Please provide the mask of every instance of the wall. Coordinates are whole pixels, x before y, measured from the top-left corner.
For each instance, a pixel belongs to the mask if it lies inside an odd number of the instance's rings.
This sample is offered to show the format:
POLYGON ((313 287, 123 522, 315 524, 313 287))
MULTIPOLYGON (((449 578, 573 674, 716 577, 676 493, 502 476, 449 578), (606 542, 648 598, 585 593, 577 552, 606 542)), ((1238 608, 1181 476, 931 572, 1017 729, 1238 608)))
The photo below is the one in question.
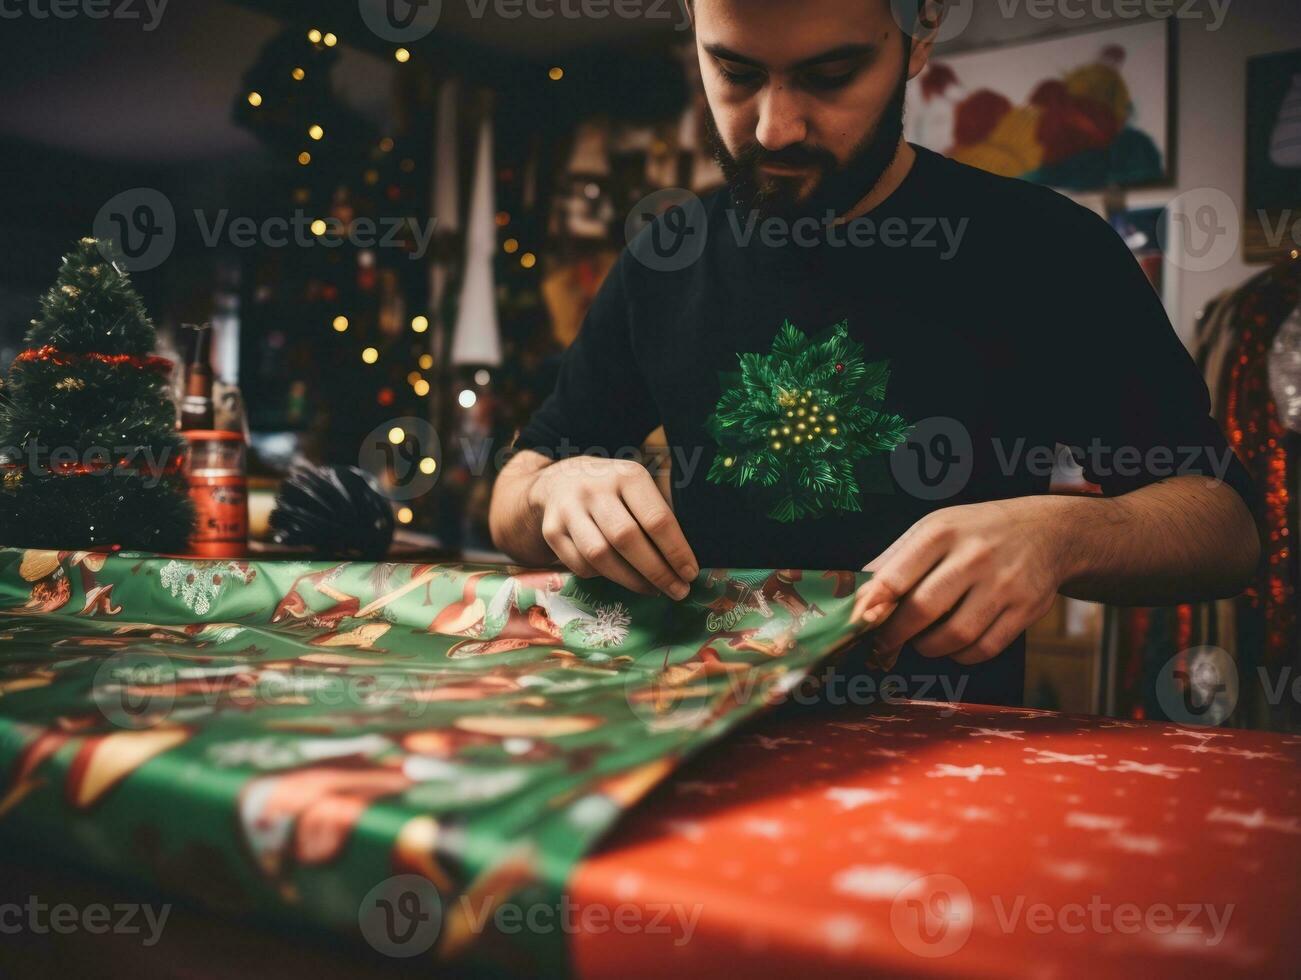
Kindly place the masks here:
MULTIPOLYGON (((1246 60, 1254 55, 1301 48, 1301 2, 1293 0, 1106 0, 961 0, 951 6, 971 11, 967 27, 940 49, 948 53, 1099 25, 1117 25, 1126 22, 1115 11, 1171 8, 1199 16, 1177 18, 1176 186, 1132 193, 1126 199, 1129 206, 1162 206, 1180 193, 1206 187, 1222 189, 1241 209, 1244 185, 1246 60), (1049 18, 1037 15, 1052 10, 1049 18)), ((1168 259, 1165 272, 1166 306, 1182 339, 1189 341, 1197 313, 1214 295, 1243 281, 1262 267, 1242 263, 1240 251, 1221 267, 1205 272, 1188 271, 1168 259)), ((1101 211, 1100 196, 1083 196, 1080 201, 1101 211)))

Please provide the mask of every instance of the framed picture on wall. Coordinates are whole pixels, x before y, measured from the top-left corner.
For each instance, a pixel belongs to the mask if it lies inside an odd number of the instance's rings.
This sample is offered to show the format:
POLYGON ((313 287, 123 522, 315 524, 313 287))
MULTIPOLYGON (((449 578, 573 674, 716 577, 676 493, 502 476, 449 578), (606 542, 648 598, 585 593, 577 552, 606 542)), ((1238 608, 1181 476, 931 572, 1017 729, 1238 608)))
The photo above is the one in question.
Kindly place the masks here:
POLYGON ((1244 197, 1244 253, 1247 262, 1266 262, 1278 259, 1301 246, 1301 49, 1250 58, 1247 65, 1246 182, 1244 197))
POLYGON ((988 171, 1076 192, 1167 185, 1173 181, 1173 20, 1165 19, 1085 31, 947 56, 939 53, 908 91, 906 137, 912 142, 988 171))

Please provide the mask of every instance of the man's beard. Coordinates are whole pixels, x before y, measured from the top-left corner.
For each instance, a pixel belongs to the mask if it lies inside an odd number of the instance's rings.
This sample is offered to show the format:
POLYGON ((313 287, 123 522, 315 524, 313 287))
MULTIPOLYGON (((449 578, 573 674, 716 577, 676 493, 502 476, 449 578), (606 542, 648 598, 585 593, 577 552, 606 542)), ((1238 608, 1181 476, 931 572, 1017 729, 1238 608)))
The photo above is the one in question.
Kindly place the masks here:
POLYGON ((795 145, 776 151, 768 151, 755 141, 734 156, 728 149, 719 132, 711 109, 706 105, 706 129, 710 148, 728 183, 734 205, 742 212, 794 220, 808 215, 822 220, 828 213, 841 217, 865 198, 878 184, 896 156, 903 131, 907 75, 904 71, 876 127, 856 148, 845 165, 841 166, 833 154, 823 148, 795 145), (759 168, 765 164, 816 169, 820 174, 809 197, 800 198, 807 177, 781 178, 764 175, 759 168))

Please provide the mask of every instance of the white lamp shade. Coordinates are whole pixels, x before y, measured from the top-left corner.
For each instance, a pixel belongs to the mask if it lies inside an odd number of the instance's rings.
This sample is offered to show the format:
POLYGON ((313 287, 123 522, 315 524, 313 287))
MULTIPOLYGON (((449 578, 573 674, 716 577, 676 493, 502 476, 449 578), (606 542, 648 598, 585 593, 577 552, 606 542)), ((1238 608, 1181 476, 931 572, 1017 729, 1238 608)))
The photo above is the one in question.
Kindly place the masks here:
POLYGON ((486 116, 481 124, 467 224, 465 264, 451 353, 452 364, 498 366, 501 362, 501 349, 493 267, 496 249, 496 235, 492 122, 486 116))

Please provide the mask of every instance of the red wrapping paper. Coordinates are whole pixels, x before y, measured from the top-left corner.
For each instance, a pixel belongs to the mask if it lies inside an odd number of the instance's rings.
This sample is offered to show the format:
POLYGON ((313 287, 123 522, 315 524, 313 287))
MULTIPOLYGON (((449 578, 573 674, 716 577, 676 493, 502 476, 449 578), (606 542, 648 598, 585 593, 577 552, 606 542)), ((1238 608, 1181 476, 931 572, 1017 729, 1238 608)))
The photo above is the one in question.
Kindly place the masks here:
POLYGON ((570 891, 576 907, 601 906, 609 915, 569 939, 576 971, 582 977, 853 976, 986 976, 1077 977, 1296 976, 1291 924, 1301 892, 1300 737, 1103 719, 1025 710, 899 702, 872 711, 859 707, 773 716, 698 760, 627 817, 608 845, 579 868, 570 891))

